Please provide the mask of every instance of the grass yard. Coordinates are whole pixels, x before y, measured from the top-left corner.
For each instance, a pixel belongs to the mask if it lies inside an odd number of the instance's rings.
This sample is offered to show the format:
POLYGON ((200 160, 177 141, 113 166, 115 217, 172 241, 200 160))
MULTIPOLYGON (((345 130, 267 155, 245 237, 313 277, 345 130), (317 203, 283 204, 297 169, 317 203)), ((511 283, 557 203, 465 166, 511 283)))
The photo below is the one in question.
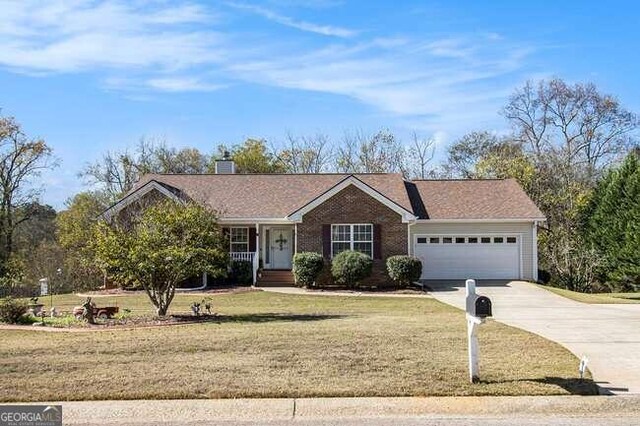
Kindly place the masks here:
POLYGON ((579 302, 591 304, 635 304, 640 303, 640 293, 582 293, 554 287, 540 285, 540 287, 559 295, 579 302))
MULTIPOLYGON (((213 295, 214 310, 222 315, 216 323, 123 330, 59 332, 0 330, 0 400, 4 402, 65 400, 264 397, 475 395, 539 395, 595 392, 592 382, 576 380, 578 360, 561 346, 529 333, 491 321, 481 327, 479 333, 481 353, 480 368, 482 383, 468 384, 466 349, 466 324, 463 312, 428 298, 398 298, 283 295, 265 292, 213 295)), ((118 305, 142 314, 153 312, 144 295, 118 297, 118 305)), ((172 312, 187 312, 189 304, 202 296, 178 295, 172 306, 172 312)), ((80 301, 74 295, 54 297, 54 305, 68 309, 80 301)), ((98 305, 112 303, 113 297, 96 299, 98 305)))

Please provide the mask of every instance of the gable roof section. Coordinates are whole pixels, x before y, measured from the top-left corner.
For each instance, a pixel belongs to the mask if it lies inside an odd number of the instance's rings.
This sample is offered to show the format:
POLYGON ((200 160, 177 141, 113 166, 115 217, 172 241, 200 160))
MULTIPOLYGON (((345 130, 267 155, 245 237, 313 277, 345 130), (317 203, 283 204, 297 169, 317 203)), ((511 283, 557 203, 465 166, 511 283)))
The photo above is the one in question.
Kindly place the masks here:
POLYGON ((544 215, 527 195, 514 178, 503 180, 413 180, 418 194, 424 205, 426 217, 419 216, 420 219, 441 220, 545 220, 544 215))
POLYGON ((404 181, 401 174, 228 174, 151 174, 143 177, 125 198, 131 195, 151 181, 155 181, 167 188, 172 188, 179 192, 179 196, 202 203, 219 212, 221 219, 283 219, 290 215, 350 177, 363 184, 384 197, 391 203, 411 214, 411 204, 404 185, 404 181))
POLYGON ((352 185, 364 192, 397 213, 402 216, 403 222, 408 222, 416 219, 411 210, 403 207, 396 202, 390 199, 380 192, 353 175, 349 175, 332 187, 289 215, 288 214, 287 218, 294 221, 301 221, 304 214, 314 209, 347 187, 352 185))
POLYGON ((109 221, 113 215, 138 200, 151 191, 156 190, 171 199, 178 201, 185 201, 181 199, 179 191, 175 188, 163 184, 155 180, 151 179, 137 186, 122 198, 104 211, 103 216, 109 221))

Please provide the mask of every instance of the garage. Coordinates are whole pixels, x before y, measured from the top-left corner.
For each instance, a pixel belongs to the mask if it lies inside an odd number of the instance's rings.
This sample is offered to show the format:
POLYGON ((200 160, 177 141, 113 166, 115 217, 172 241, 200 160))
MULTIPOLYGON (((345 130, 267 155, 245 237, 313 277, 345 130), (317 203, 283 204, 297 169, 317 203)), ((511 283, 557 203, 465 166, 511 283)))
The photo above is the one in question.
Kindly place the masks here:
POLYGON ((521 236, 516 234, 484 235, 450 235, 415 235, 414 240, 414 254, 422 260, 423 269, 421 278, 429 280, 448 279, 521 279, 521 236))

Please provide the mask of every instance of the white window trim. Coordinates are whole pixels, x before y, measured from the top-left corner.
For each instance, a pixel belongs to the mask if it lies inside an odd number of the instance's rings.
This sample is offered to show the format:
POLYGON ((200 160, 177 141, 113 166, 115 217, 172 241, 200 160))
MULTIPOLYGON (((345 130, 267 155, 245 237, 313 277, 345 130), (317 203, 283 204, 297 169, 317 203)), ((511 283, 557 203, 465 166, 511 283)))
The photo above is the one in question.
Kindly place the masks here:
POLYGON ((229 227, 229 251, 232 252, 236 252, 232 250, 232 246, 234 245, 245 244, 247 248, 245 252, 249 252, 249 237, 250 239, 249 227, 240 227, 237 226, 233 227, 229 227), (232 241, 232 237, 233 229, 245 229, 247 234, 247 238, 246 242, 234 242, 232 241))
POLYGON ((354 250, 354 243, 371 243, 371 256, 373 259, 374 249, 374 225, 370 223, 335 223, 331 225, 330 234, 331 232, 331 258, 335 257, 334 256, 334 249, 333 247, 334 243, 350 243, 350 250, 354 250), (371 226, 371 240, 363 241, 354 241, 354 226, 371 226), (333 230, 334 226, 350 226, 350 241, 340 241, 338 240, 334 241, 333 236, 334 235, 333 230))

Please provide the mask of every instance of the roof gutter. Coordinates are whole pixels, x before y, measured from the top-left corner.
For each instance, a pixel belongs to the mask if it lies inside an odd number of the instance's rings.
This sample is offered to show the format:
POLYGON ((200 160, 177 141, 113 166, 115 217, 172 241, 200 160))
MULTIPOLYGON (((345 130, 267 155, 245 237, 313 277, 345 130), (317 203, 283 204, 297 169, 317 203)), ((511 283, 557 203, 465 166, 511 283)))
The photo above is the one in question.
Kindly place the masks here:
POLYGON ((417 219, 415 223, 482 223, 492 223, 501 222, 506 223, 521 222, 525 223, 532 222, 541 222, 546 221, 546 218, 497 218, 493 219, 489 218, 477 219, 417 219))

